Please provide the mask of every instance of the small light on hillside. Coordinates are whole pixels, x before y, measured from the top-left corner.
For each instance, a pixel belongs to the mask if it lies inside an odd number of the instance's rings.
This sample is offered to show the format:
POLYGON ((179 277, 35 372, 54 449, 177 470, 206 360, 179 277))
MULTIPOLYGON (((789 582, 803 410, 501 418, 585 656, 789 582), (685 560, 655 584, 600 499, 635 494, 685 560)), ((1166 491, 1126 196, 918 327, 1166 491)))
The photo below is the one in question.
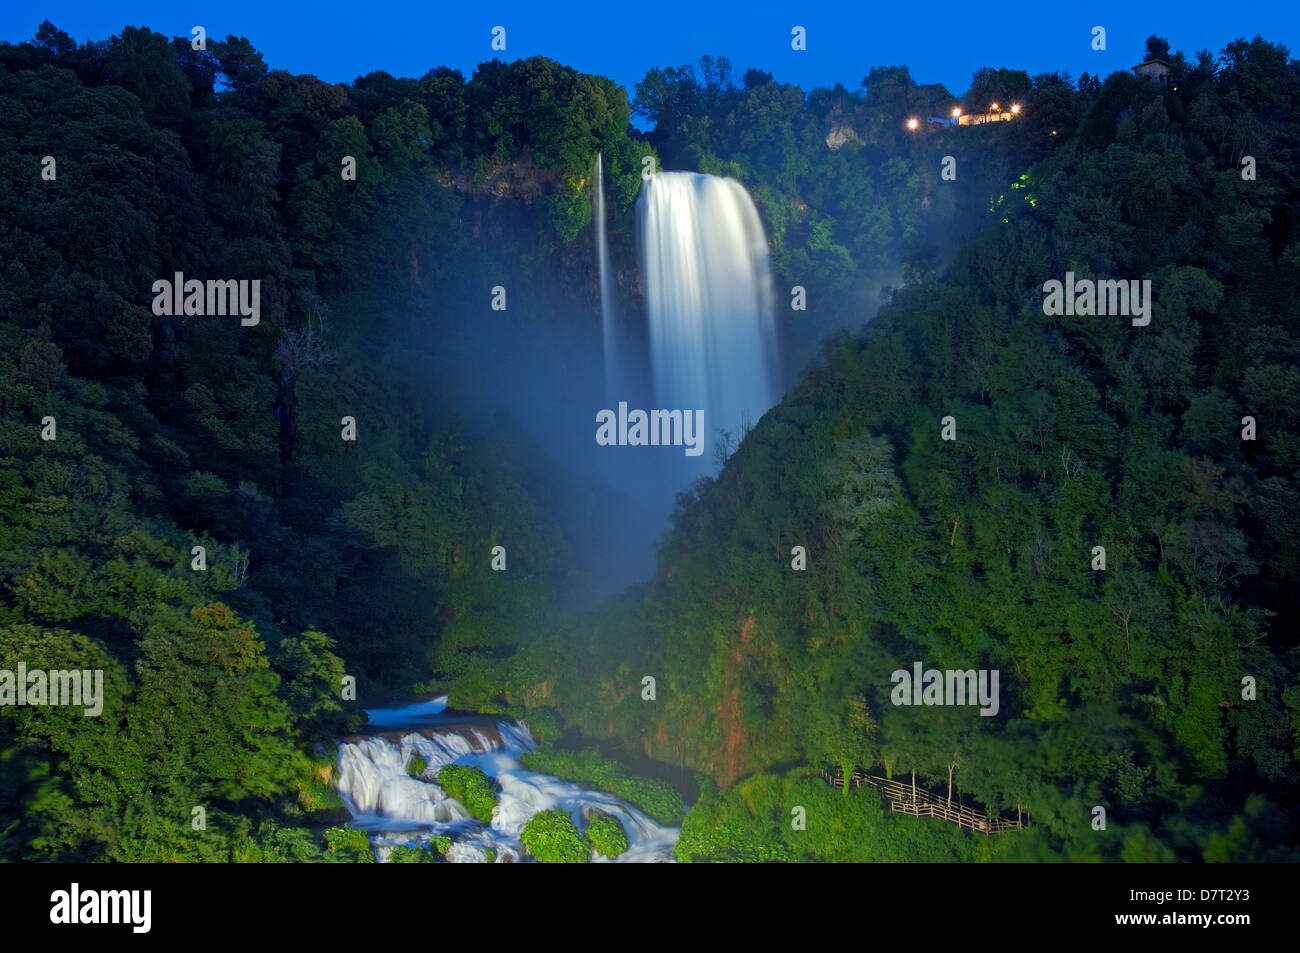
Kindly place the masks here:
POLYGON ((915 118, 910 118, 907 122, 907 128, 910 130, 916 130, 919 126, 919 120, 915 118))
POLYGON ((958 106, 952 110, 952 114, 953 118, 958 118, 961 114, 961 110, 958 106))
POLYGON ((1011 110, 1013 114, 1017 114, 1020 112, 1020 108, 1019 104, 1012 104, 1011 110))

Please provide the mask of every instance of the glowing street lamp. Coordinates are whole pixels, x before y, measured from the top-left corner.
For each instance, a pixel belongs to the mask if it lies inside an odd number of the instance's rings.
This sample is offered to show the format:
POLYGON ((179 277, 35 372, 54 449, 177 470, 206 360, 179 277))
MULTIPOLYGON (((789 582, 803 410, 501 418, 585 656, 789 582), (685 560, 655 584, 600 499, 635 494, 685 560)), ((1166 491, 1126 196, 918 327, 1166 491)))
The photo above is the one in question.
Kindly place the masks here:
POLYGON ((1019 104, 1013 104, 1010 111, 1014 114, 1018 114, 1020 112, 1020 108, 1019 104))
POLYGON ((952 111, 952 117, 956 118, 960 117, 962 112, 959 107, 955 107, 952 111))
POLYGON ((907 128, 910 130, 916 130, 919 126, 919 120, 916 118, 909 118, 907 122, 907 128))
POLYGON ((995 102, 991 104, 991 110, 995 112, 999 111, 999 104, 995 102))

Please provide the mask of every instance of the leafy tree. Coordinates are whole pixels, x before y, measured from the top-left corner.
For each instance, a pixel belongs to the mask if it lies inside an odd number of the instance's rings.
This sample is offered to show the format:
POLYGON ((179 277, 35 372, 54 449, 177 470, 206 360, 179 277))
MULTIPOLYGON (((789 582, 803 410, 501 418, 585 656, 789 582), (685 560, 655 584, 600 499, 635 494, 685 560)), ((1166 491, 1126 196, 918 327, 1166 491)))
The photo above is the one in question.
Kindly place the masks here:
POLYGON ((346 673, 343 661, 333 654, 334 641, 317 629, 308 629, 299 636, 286 638, 280 643, 278 667, 286 677, 284 692, 286 702, 303 737, 315 741, 337 736, 360 727, 357 716, 345 712, 341 690, 346 673))
POLYGON ((266 75, 267 69, 262 55, 251 44, 247 38, 228 35, 223 41, 213 41, 209 44, 219 65, 220 73, 225 77, 225 81, 237 92, 247 92, 266 75))
POLYGON ((1170 45, 1169 41, 1157 35, 1152 34, 1145 40, 1145 60, 1159 59, 1167 61, 1170 57, 1170 45))

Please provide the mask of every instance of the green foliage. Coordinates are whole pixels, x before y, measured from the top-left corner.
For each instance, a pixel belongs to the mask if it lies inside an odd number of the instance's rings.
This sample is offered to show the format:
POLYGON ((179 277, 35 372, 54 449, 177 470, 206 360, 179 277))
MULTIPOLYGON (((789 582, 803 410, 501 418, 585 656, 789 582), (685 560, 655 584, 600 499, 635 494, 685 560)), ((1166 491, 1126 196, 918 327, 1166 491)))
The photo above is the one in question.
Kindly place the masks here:
POLYGON ((533 737, 542 743, 553 743, 558 740, 562 732, 562 721, 554 708, 548 707, 529 708, 524 714, 524 718, 533 737))
POLYGON ((521 842, 533 857, 543 863, 585 863, 590 861, 592 847, 579 832, 568 814, 560 810, 550 810, 537 813, 527 822, 520 835, 521 842))
POLYGON ((997 859, 1002 841, 997 838, 974 837, 938 819, 914 819, 893 814, 873 788, 856 788, 845 796, 815 776, 793 771, 784 777, 762 774, 748 778, 728 791, 705 795, 687 814, 674 852, 681 862, 842 862, 967 861, 997 859), (804 829, 795 829, 793 808, 803 807, 804 829))
MULTIPOLYGON (((652 582, 554 632, 544 684, 568 728, 710 774, 724 792, 702 796, 684 825, 680 849, 686 856, 768 859, 834 855, 787 837, 789 807, 829 795, 814 786, 777 811, 793 780, 754 777, 788 765, 882 768, 1005 814, 1029 809, 1035 825, 998 848, 1023 858, 1194 860, 1264 853, 1282 829, 1259 810, 1261 836, 1224 807, 1296 780, 1295 656, 1289 635, 1300 611, 1290 517, 1300 440, 1293 422, 1300 343, 1288 323, 1299 256, 1290 225, 1272 242, 1262 223, 1281 220, 1300 179, 1289 172, 1280 191, 1243 188, 1229 129, 1239 124, 1291 137, 1300 81, 1284 50, 1260 39, 1230 43, 1219 66, 1172 56, 1168 88, 1123 73, 1073 89, 1062 76, 981 70, 967 98, 1014 97, 1025 109, 1013 123, 902 133, 897 117, 941 98, 897 67, 872 70, 861 94, 821 89, 787 107, 761 72, 736 87, 724 60, 650 73, 637 90, 636 111, 658 123, 649 139, 667 162, 738 175, 757 197, 775 242, 773 268, 843 310, 858 309, 846 289, 870 280, 868 263, 905 246, 904 287, 892 290, 867 328, 825 340, 820 358, 782 403, 768 412, 715 475, 681 495, 652 582), (982 719, 972 708, 916 709, 892 704, 890 673, 918 661, 942 669, 998 669, 1002 679, 999 717, 982 719), (1042 317, 1043 281, 1072 272, 1092 278, 1150 278, 1153 324, 1139 333, 1123 317, 1042 317), (930 192, 927 164, 955 154, 984 213, 930 192), (1078 826, 1087 804, 1124 803, 1127 825, 1103 846, 1078 826), (1242 440, 1243 414, 1282 427, 1270 441, 1242 440), (655 672, 660 700, 647 707, 635 695, 639 672, 655 672), (775 131, 746 141, 744 115, 769 130, 804 128, 802 145, 775 131), (1260 672, 1257 700, 1243 703, 1239 675, 1260 672), (1106 572, 1091 570, 1091 550, 1106 547, 1106 572), (808 552, 807 570, 790 569, 794 545, 808 552), (941 440, 940 420, 954 417, 958 439, 941 440)), ((890 857, 961 857, 956 847, 900 843, 890 857)), ((558 755, 542 750, 533 764, 581 776, 558 755)), ((863 858, 884 858, 844 827, 863 858)), ((929 824, 894 818, 904 831, 929 824)))
POLYGON ((1032 90, 1033 84, 1028 74, 1023 71, 985 67, 977 70, 972 79, 972 83, 964 98, 967 109, 972 112, 988 112, 993 104, 999 104, 1001 109, 1008 109, 1024 100, 1032 90))
POLYGON ((567 244, 573 241, 591 219, 591 206, 588 198, 575 188, 571 187, 558 191, 547 199, 547 220, 558 236, 561 242, 567 244))
POLYGON ((435 863, 440 862, 443 851, 439 851, 431 847, 414 847, 402 845, 394 848, 388 855, 388 863, 435 863))
POLYGON ((340 862, 358 862, 369 863, 375 861, 368 837, 364 831, 348 826, 336 826, 326 830, 323 835, 329 854, 333 860, 340 862))
POLYGON ((825 471, 829 487, 834 495, 828 506, 830 516, 845 526, 844 537, 846 542, 854 541, 884 513, 898 504, 901 486, 892 469, 893 453, 887 439, 865 436, 842 442, 835 457, 825 465, 825 471))
MULTIPOLYGON (((0 859, 250 860, 299 853, 298 835, 257 833, 312 813, 321 825, 343 811, 330 764, 307 755, 317 744, 358 731, 366 717, 339 689, 350 674, 368 697, 407 690, 412 681, 456 682, 471 704, 500 704, 538 674, 510 634, 547 624, 554 595, 583 584, 564 555, 572 546, 531 487, 561 483, 503 423, 483 439, 465 440, 443 405, 430 404, 370 432, 373 465, 359 470, 338 453, 336 421, 324 425, 314 409, 348 401, 365 427, 405 403, 404 349, 365 355, 413 289, 439 287, 438 301, 467 300, 483 263, 468 238, 464 175, 477 160, 509 154, 569 238, 584 222, 594 153, 603 149, 625 199, 640 146, 628 139, 626 96, 613 84, 540 59, 484 70, 468 83, 452 69, 407 81, 376 73, 345 86, 270 69, 246 38, 211 39, 205 52, 140 28, 80 46, 47 21, 32 43, 0 45, 0 167, 39 167, 43 154, 61 156, 56 189, 25 175, 0 196, 0 252, 11 265, 0 298, 0 633, 6 652, 105 670, 104 715, 72 719, 67 708, 0 712, 0 859), (207 272, 261 278, 265 320, 258 328, 151 314, 149 288, 156 277, 207 272), (524 550, 556 554, 557 564, 490 580, 465 560, 506 524, 524 550), (191 807, 216 803, 205 833, 188 828, 191 807), (41 441, 35 423, 56 416, 58 441, 41 441), (356 159, 356 180, 340 178, 340 156, 356 159), (191 570, 194 545, 206 548, 206 572, 191 570), (427 638, 460 618, 442 645, 427 638), (30 115, 47 123, 33 140, 30 115)), ((513 262, 559 240, 542 218, 500 253, 513 262)), ((582 493, 569 490, 568 511, 578 512, 582 493)))
POLYGON ((334 654, 335 641, 313 627, 303 632, 300 637, 288 637, 281 640, 278 667, 287 677, 283 693, 303 739, 314 741, 332 738, 360 727, 359 719, 346 712, 340 697, 340 687, 346 673, 343 661, 334 654))
POLYGON ((522 756, 522 764, 531 770, 556 776, 574 782, 593 785, 612 794, 637 807, 662 824, 675 826, 680 823, 685 807, 680 793, 671 785, 664 781, 631 775, 620 763, 604 757, 594 747, 576 751, 558 748, 551 744, 540 744, 537 749, 522 756))
POLYGON ((413 777, 421 777, 427 769, 428 763, 424 758, 418 755, 413 755, 407 765, 407 773, 413 777))
MULTIPOLYGON (((1016 98, 1024 108, 1015 122, 908 133, 899 117, 956 103, 946 89, 918 84, 904 67, 873 67, 859 89, 799 90, 752 69, 738 86, 724 58, 649 72, 634 105, 654 130, 630 133, 628 96, 614 84, 539 57, 403 79, 376 72, 343 86, 270 69, 247 39, 230 35, 199 52, 140 27, 80 45, 46 21, 32 42, 0 46, 0 168, 0 206, 0 658, 104 671, 104 712, 7 706, 0 714, 0 860, 270 861, 314 859, 320 847, 290 819, 341 811, 330 758, 309 757, 316 743, 358 730, 365 716, 338 691, 351 674, 366 698, 437 684, 464 706, 527 712, 543 741, 568 730, 614 741, 707 779, 682 838, 687 856, 751 858, 964 857, 922 822, 877 818, 859 796, 765 773, 785 764, 884 766, 1007 812, 1029 806, 1036 824, 998 849, 1023 858, 1278 859, 1293 831, 1300 712, 1293 638, 1300 606, 1300 433, 1296 426, 1300 241, 1295 235, 1297 74, 1287 51, 1260 38, 1230 42, 1220 56, 1169 54, 1171 83, 981 69, 961 105, 1016 98), (681 496, 653 581, 573 622, 560 609, 585 583, 575 529, 593 522, 590 496, 508 419, 470 437, 442 401, 410 399, 432 352, 460 353, 494 276, 509 270, 527 296, 590 308, 567 288, 590 286, 590 172, 603 154, 613 245, 630 261, 641 160, 735 176, 753 193, 770 239, 777 287, 805 286, 810 309, 783 317, 787 366, 810 369, 719 470, 681 496), (997 668, 1003 675, 1001 717, 925 716, 889 703, 889 673, 918 659, 942 668, 997 668), (151 314, 147 289, 159 275, 261 275, 265 321, 260 326, 151 314), (1153 324, 1041 315, 1042 281, 1065 275, 1153 280, 1153 324), (1104 850, 1078 827, 1087 803, 1120 803, 1131 820, 1104 850), (368 452, 359 468, 326 408, 355 407, 368 452), (548 554, 494 575, 481 557, 507 533, 514 554, 548 554), (661 700, 648 707, 636 695, 640 673, 656 672, 661 700), (809 838, 788 831, 790 800, 809 808, 809 838), (943 155, 959 159, 960 190, 933 175, 943 155), (46 153, 60 157, 57 184, 28 174, 46 153), (1259 182, 1240 179, 1244 142, 1260 164, 1259 182), (1105 574, 1086 568, 1091 546, 1108 548, 1105 574), (56 416, 59 439, 41 442, 35 421, 56 416), (1258 699, 1241 699, 1240 672, 1258 678, 1258 699), (959 439, 940 441, 936 422, 955 416, 959 439), (1258 419, 1261 439, 1240 439, 1244 414, 1258 419), (189 826, 194 805, 209 805, 207 830, 189 826), (794 545, 809 553, 806 572, 789 569, 794 545), (206 547, 208 570, 190 570, 193 546, 206 547), (338 175, 343 155, 357 160, 356 180, 338 175)), ((668 824, 682 823, 681 796, 596 754, 542 747, 529 765, 610 790, 668 824)), ((372 860, 363 832, 331 827, 327 857, 372 860)), ((461 778, 466 806, 490 817, 491 786, 461 778)))
POLYGON ((270 819, 261 823, 255 835, 247 835, 233 847, 232 860, 238 863, 294 863, 319 862, 327 859, 319 844, 320 836, 304 828, 281 826, 270 819))
POLYGON ((447 765, 440 769, 437 776, 437 783, 442 787, 446 794, 463 804, 473 817, 485 823, 490 823, 497 800, 497 796, 491 782, 479 768, 471 766, 447 765))
POLYGON ((627 850, 629 842, 623 825, 617 816, 604 813, 598 813, 590 820, 584 835, 594 851, 610 859, 615 859, 627 850))
POLYGON ((345 805, 334 783, 334 776, 337 765, 337 750, 331 746, 321 754, 313 754, 309 759, 311 768, 307 776, 299 781, 297 803, 304 813, 345 811, 345 805))

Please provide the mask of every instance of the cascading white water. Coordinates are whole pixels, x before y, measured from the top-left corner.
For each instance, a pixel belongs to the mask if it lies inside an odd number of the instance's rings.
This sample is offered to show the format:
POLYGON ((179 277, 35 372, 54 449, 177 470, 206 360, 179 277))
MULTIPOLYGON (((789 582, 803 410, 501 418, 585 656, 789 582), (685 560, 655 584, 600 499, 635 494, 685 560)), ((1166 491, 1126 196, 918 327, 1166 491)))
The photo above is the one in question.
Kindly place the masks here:
POLYGON ((594 211, 600 286, 604 361, 607 399, 612 402, 621 398, 620 389, 623 385, 622 362, 619 346, 614 309, 613 279, 610 268, 605 207, 603 191, 603 157, 598 151, 595 169, 595 207, 594 211))
POLYGON ((528 857, 518 837, 529 819, 537 812, 556 808, 568 812, 582 830, 592 810, 617 815, 627 833, 629 846, 618 862, 669 861, 680 829, 665 827, 609 794, 524 769, 517 759, 536 745, 525 724, 514 720, 479 726, 438 716, 446 704, 444 698, 403 708, 367 710, 374 724, 398 729, 339 743, 339 789, 356 827, 369 831, 381 860, 397 845, 425 845, 435 835, 449 835, 453 842, 446 859, 461 862, 483 862, 491 849, 499 861, 518 861, 528 857), (498 784, 498 804, 488 826, 472 818, 462 804, 446 795, 434 781, 440 768, 451 763, 475 765, 498 784), (408 766, 416 754, 428 763, 419 778, 409 775, 408 766))
POLYGON ((656 402, 665 409, 703 409, 708 437, 723 429, 738 437, 743 420, 754 424, 780 398, 780 379, 767 244, 761 221, 748 192, 736 180, 694 173, 661 172, 650 177, 638 200, 638 221, 649 318, 649 331, 656 402))

